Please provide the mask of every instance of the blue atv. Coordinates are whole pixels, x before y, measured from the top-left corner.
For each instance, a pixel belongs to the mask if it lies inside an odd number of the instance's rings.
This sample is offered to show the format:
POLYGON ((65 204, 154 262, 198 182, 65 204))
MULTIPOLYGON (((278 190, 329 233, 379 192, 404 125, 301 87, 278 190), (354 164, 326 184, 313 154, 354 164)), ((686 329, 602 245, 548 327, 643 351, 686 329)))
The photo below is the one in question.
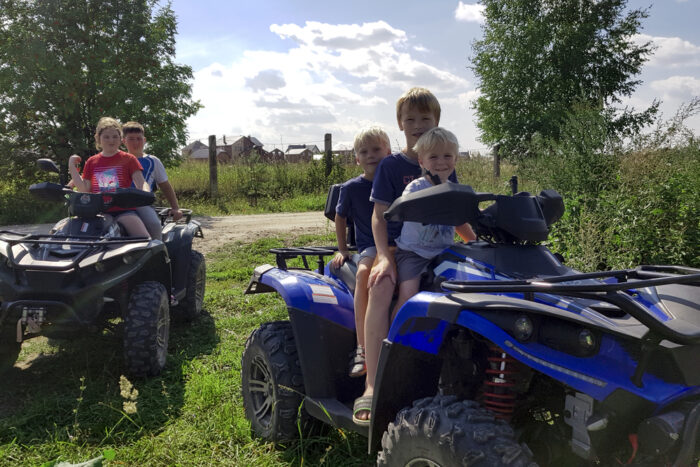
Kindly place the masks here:
POLYGON ((511 196, 477 193, 465 185, 443 184, 398 198, 385 213, 388 220, 458 225, 469 221, 479 240, 452 246, 436 258, 418 293, 399 310, 381 350, 369 428, 352 423, 352 401, 362 394, 364 382, 347 376, 347 357, 356 346, 353 311, 354 268, 351 261, 334 271, 324 261, 335 252, 333 247, 286 248, 273 250, 277 265, 257 266, 246 293, 278 292, 288 307, 289 320, 263 324, 248 337, 242 359, 242 389, 245 412, 255 434, 274 443, 289 440, 318 421, 368 436, 369 451, 378 450, 377 464, 407 466, 472 466, 581 465, 696 466, 700 451, 700 270, 681 266, 640 266, 634 269, 581 273, 563 265, 562 258, 538 243, 546 240, 551 226, 564 212, 563 200, 553 189, 536 196, 521 192, 511 196), (305 268, 287 267, 288 259, 302 257, 305 268), (316 271, 309 267, 309 258, 316 262, 316 271))

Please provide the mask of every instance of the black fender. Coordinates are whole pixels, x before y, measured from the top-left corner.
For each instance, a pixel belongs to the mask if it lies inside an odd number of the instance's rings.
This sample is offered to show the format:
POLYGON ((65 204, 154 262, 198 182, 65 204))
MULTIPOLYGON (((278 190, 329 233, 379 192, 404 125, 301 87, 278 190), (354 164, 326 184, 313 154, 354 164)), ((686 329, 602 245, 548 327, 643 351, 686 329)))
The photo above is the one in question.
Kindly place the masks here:
POLYGON ((196 237, 203 238, 201 225, 198 221, 192 220, 188 224, 176 223, 172 223, 166 224, 163 233, 163 241, 167 249, 169 257, 171 261, 172 281, 172 288, 179 291, 185 288, 189 270, 193 239, 196 237))

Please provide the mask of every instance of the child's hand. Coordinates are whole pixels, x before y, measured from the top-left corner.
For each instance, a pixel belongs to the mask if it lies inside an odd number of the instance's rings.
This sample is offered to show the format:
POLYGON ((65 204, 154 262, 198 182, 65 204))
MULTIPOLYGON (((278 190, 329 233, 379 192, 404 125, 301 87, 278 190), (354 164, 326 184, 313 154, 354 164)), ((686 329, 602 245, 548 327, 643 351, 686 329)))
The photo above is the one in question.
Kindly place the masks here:
POLYGON ((390 280, 392 284, 396 284, 396 268, 394 263, 387 258, 380 255, 376 263, 372 268, 368 280, 368 288, 370 288, 379 282, 382 277, 385 276, 390 280))
POLYGON ((170 211, 170 216, 174 219, 172 220, 177 221, 183 217, 183 215, 181 211, 179 209, 171 208, 170 211))
POLYGON ((335 255, 331 262, 334 267, 338 268, 343 265, 346 260, 346 259, 350 257, 350 252, 346 250, 347 251, 338 251, 335 255))
POLYGON ((82 159, 80 156, 76 155, 71 155, 68 162, 69 164, 69 171, 71 167, 75 167, 77 171, 78 170, 81 163, 82 159))

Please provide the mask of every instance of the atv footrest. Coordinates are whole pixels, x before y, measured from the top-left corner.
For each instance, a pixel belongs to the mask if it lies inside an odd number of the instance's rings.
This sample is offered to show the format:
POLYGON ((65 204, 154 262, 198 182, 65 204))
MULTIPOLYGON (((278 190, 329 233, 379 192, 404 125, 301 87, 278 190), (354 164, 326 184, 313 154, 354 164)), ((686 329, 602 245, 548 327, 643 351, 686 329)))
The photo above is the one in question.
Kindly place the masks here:
POLYGON ((314 417, 326 423, 329 423, 336 427, 360 433, 364 436, 368 436, 368 426, 362 426, 355 424, 352 420, 352 409, 348 407, 336 399, 328 398, 316 399, 305 397, 305 408, 308 413, 314 417))

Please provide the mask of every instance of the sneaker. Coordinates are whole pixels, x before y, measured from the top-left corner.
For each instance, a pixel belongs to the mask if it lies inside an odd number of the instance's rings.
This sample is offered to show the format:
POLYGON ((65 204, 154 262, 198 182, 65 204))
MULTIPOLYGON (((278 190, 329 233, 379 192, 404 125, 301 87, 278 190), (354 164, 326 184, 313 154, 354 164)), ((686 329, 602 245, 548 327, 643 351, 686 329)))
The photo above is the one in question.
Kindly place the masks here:
POLYGON ((354 352, 351 354, 351 358, 349 366, 349 376, 355 378, 364 376, 367 372, 365 360, 365 352, 364 347, 358 345, 354 352))

